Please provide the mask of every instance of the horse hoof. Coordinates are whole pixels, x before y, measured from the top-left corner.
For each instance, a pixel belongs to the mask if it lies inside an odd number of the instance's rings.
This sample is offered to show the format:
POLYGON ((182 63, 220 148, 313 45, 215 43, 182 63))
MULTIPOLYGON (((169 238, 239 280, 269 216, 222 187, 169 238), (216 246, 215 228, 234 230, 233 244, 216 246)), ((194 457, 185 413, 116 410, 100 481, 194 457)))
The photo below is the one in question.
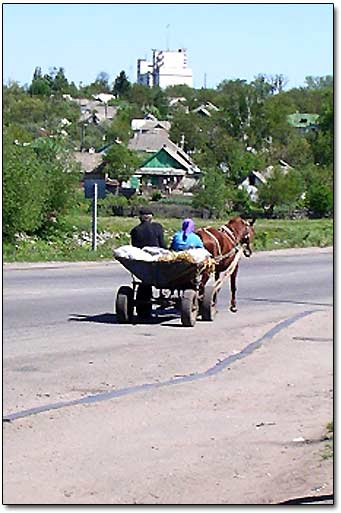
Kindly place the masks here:
POLYGON ((237 311, 237 307, 235 306, 231 306, 230 309, 231 312, 236 313, 237 311))

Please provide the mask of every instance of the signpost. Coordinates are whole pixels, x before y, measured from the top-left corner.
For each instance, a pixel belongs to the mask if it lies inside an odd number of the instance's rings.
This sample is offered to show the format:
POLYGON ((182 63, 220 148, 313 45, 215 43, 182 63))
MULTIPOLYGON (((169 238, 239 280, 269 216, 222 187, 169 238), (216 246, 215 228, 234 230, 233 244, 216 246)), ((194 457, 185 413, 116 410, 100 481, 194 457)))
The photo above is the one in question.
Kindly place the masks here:
POLYGON ((104 179, 92 180, 89 179, 84 181, 85 198, 92 199, 92 250, 95 251, 97 250, 97 202, 98 198, 105 198, 106 192, 104 179))

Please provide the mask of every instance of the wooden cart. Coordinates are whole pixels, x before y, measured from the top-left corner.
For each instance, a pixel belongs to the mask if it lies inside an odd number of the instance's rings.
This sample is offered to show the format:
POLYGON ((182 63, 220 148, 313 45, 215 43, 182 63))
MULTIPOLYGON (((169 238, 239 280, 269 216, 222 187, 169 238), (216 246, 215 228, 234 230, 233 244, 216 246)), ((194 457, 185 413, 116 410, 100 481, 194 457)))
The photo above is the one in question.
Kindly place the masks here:
POLYGON ((211 257, 200 263, 193 263, 186 260, 164 261, 144 261, 116 256, 116 259, 132 274, 132 286, 120 286, 116 298, 116 315, 118 323, 127 323, 132 322, 135 308, 138 316, 144 318, 150 317, 154 305, 163 308, 174 307, 180 311, 182 326, 194 326, 199 315, 203 321, 211 321, 215 318, 216 310, 217 295, 224 282, 231 274, 241 255, 240 250, 229 268, 219 278, 215 280, 215 261, 211 257), (203 286, 203 274, 209 274, 209 278, 203 286), (152 289, 156 289, 157 295, 152 289))

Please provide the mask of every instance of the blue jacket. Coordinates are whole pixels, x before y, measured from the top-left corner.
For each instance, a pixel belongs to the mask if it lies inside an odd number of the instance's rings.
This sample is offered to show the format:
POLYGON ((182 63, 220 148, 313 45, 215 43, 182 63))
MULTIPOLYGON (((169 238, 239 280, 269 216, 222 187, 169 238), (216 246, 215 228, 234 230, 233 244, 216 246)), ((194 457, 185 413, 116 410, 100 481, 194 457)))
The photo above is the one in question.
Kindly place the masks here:
POLYGON ((176 251, 181 251, 192 248, 204 248, 203 242, 199 236, 192 232, 187 237, 184 242, 183 235, 183 231, 181 230, 177 231, 173 237, 171 244, 170 249, 176 251))

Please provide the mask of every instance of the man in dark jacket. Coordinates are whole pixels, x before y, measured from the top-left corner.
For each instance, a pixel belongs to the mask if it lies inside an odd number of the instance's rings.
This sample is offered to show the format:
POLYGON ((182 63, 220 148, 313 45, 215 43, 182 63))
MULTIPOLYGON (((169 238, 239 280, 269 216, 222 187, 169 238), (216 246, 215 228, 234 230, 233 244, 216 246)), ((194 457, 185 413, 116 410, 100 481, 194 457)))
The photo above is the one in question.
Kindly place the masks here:
POLYGON ((141 248, 148 246, 160 247, 167 249, 164 240, 164 234, 162 225, 158 223, 152 222, 153 212, 148 208, 141 208, 139 213, 140 215, 140 224, 132 229, 130 233, 131 237, 131 244, 136 247, 141 248))

